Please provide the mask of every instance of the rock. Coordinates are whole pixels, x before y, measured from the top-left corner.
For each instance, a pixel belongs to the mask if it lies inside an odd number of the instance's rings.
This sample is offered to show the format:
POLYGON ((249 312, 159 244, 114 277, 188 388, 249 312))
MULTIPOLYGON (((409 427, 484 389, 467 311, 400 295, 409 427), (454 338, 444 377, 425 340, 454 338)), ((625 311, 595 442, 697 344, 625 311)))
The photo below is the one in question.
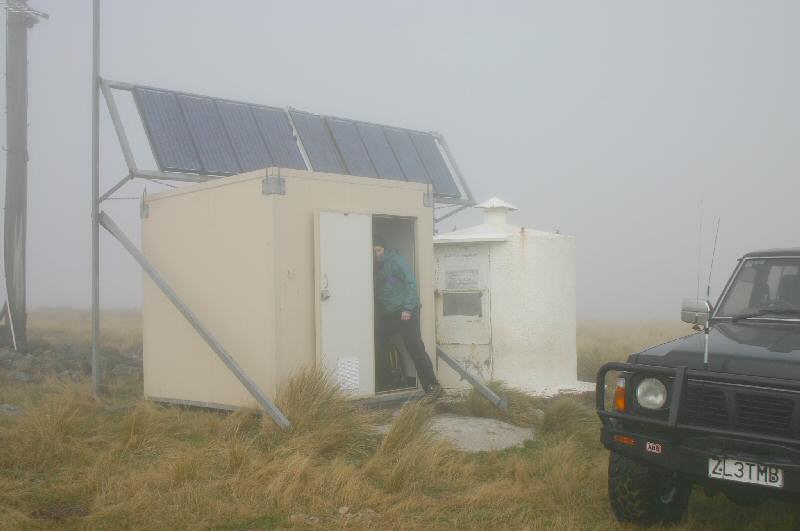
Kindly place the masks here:
POLYGON ((368 508, 361 511, 361 516, 364 520, 368 521, 380 518, 381 515, 375 511, 371 509, 368 508))
POLYGON ((3 403, 5 404, 0 404, 0 413, 8 414, 9 415, 18 416, 23 413, 15 406, 9 404, 3 403))
POLYGON ((525 441, 533 439, 534 434, 532 429, 519 427, 496 419, 473 417, 450 414, 440 414, 431 418, 427 429, 437 437, 446 440, 452 444, 456 449, 467 452, 493 451, 524 446, 525 441))
POLYGON ((345 506, 343 506, 338 509, 338 513, 341 515, 346 515, 349 511, 349 507, 345 506))
POLYGON ((313 526, 317 526, 320 525, 321 521, 319 517, 313 516, 308 516, 306 519, 306 524, 313 526))
POLYGON ((9 373, 9 377, 19 382, 24 383, 30 383, 33 379, 29 373, 21 371, 12 371, 9 373))
POLYGON ((288 520, 290 524, 297 525, 302 525, 306 523, 307 514, 300 513, 296 513, 289 516, 288 520))
POLYGON ((139 376, 140 372, 141 372, 139 368, 124 364, 118 364, 110 371, 112 375, 117 376, 122 376, 126 377, 139 376))
POLYGON ((543 410, 539 409, 534 409, 532 412, 534 418, 537 423, 542 423, 545 417, 545 413, 543 410))
POLYGON ((25 355, 15 360, 12 364, 13 368, 19 371, 23 371, 30 370, 33 366, 36 359, 33 355, 29 354, 25 354, 25 355))

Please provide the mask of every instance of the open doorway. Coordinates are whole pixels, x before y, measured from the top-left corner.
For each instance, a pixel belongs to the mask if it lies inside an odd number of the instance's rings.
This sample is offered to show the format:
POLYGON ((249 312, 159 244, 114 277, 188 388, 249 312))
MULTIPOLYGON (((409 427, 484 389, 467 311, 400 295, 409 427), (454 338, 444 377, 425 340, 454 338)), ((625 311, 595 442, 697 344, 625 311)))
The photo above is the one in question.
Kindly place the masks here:
MULTIPOLYGON (((374 278, 376 283, 375 320, 375 392, 389 392, 417 388, 417 373, 413 362, 399 334, 395 334, 388 339, 382 329, 383 309, 377 299, 378 289, 377 282, 379 266, 377 260, 374 278)), ((416 222, 415 218, 375 215, 373 219, 373 235, 381 239, 387 252, 396 252, 408 263, 416 278, 416 222)))

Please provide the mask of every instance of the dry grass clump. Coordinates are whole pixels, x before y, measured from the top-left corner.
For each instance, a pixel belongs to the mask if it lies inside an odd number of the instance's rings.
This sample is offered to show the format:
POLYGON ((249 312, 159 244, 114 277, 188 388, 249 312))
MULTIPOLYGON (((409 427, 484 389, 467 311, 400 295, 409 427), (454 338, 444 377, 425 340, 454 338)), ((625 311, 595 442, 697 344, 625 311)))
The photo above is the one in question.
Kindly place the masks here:
POLYGON ((599 423, 594 411, 581 404, 571 397, 557 397, 548 402, 541 425, 542 430, 549 435, 556 436, 570 436, 579 435, 589 431, 596 432, 599 428, 599 423))
POLYGON ((433 414, 433 407, 431 403, 427 401, 420 401, 416 402, 411 402, 403 406, 399 414, 384 437, 380 446, 380 453, 385 454, 391 454, 396 452, 414 440, 426 437, 424 429, 426 424, 433 414))
POLYGON ((474 389, 469 390, 462 399, 451 401, 442 401, 437 404, 437 411, 462 415, 498 419, 522 427, 537 427, 542 419, 543 409, 548 402, 547 398, 527 394, 507 387, 500 381, 491 381, 488 385, 495 393, 506 398, 508 405, 507 409, 503 410, 497 408, 474 389))
MULTIPOLYGON (((376 442, 373 428, 374 424, 374 416, 348 399, 331 377, 320 368, 305 368, 279 389, 276 403, 292 422, 292 428, 287 437, 278 437, 282 444, 291 444, 293 450, 326 456, 340 455, 353 458, 365 456, 375 448, 376 442)), ((267 421, 265 428, 271 435, 280 434, 277 427, 271 421, 267 421)))
POLYGON ((66 460, 71 461, 87 462, 88 455, 80 440, 82 434, 93 426, 99 408, 86 387, 72 382, 66 382, 50 379, 46 385, 46 392, 36 396, 29 396, 18 403, 24 414, 10 417, 0 417, 0 427, 14 427, 0 432, 0 468, 12 470, 23 470, 44 471, 66 460))
POLYGON ((427 401, 407 403, 402 409, 385 436, 375 456, 366 464, 365 469, 370 476, 379 480, 388 492, 414 492, 426 486, 436 488, 443 482, 450 481, 459 474, 454 453, 445 443, 434 440, 425 428, 434 411, 433 405, 427 401))

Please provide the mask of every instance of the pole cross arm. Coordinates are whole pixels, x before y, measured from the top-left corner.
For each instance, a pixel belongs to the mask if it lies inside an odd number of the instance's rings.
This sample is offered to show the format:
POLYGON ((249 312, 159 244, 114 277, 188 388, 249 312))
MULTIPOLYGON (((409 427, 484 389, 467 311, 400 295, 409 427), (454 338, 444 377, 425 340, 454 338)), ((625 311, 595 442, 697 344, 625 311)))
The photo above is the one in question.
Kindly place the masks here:
POLYGON ((287 429, 291 428, 291 423, 281 410, 268 398, 255 382, 251 379, 191 310, 180 298, 155 268, 127 237, 110 217, 105 212, 100 212, 98 221, 108 232, 118 240, 133 257, 152 280, 182 314, 219 358, 237 378, 248 391, 281 428, 287 429))

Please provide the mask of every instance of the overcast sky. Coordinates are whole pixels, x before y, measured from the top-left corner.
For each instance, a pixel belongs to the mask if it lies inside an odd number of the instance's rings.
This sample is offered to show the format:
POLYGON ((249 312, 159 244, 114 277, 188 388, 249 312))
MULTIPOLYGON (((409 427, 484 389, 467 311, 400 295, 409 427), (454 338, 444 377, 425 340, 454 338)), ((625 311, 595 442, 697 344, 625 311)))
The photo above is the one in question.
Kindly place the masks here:
MULTIPOLYGON (((722 218, 712 290, 715 297, 740 254, 753 249, 797 245, 800 102, 800 3, 789 1, 612 1, 558 2, 372 1, 305 2, 164 0, 103 1, 101 74, 106 78, 444 133, 478 200, 497 195, 521 208, 511 221, 530 228, 559 231, 577 237, 578 313, 580 318, 678 318, 681 299, 696 294, 700 209, 703 202, 702 283, 706 283, 716 220, 722 218)), ((31 5, 52 15, 29 32, 30 127, 28 288, 29 306, 90 305, 90 144, 91 0, 31 0, 31 5)), ((102 234, 102 302, 105 307, 138 307, 141 299, 141 273, 117 243, 102 234)), ((106 189, 127 173, 104 106, 101 139, 101 188, 106 189)), ((105 207, 138 242, 138 203, 123 200, 105 207)), ((461 228, 481 219, 473 212, 452 221, 461 228)), ((142 184, 123 189, 119 196, 139 196, 142 184)), ((137 150, 144 159, 144 145, 137 141, 137 150)))

